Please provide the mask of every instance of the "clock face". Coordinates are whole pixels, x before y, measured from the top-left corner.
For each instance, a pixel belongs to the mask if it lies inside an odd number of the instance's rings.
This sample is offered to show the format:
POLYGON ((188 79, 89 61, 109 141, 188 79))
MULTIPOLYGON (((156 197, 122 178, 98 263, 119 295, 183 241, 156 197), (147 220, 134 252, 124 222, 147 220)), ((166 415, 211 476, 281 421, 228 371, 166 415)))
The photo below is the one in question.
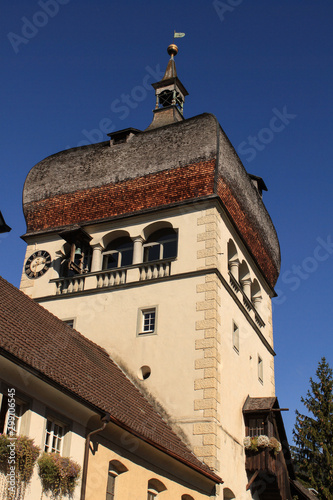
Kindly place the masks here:
POLYGON ((46 273, 49 268, 51 264, 51 258, 50 254, 46 251, 37 251, 30 256, 27 260, 25 264, 25 272, 27 276, 31 279, 39 278, 46 273))

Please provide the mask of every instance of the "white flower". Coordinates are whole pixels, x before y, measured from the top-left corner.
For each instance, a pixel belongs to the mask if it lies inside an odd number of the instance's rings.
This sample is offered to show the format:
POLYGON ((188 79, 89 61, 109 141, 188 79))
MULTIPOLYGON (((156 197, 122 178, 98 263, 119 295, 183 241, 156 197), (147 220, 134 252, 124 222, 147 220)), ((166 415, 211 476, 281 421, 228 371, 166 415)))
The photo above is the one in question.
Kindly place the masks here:
POLYGON ((269 440, 268 436, 264 435, 259 435, 258 438, 258 446, 261 447, 267 447, 269 444, 269 440))
POLYGON ((251 447, 251 440, 250 436, 246 436, 243 441, 244 446, 246 449, 250 449, 251 447))

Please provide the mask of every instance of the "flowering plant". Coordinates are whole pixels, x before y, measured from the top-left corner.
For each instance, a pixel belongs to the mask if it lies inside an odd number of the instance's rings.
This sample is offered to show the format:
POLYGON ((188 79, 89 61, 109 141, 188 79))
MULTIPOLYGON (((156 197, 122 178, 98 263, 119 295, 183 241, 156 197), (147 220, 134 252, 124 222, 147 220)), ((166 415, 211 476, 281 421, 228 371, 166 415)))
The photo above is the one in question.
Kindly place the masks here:
POLYGON ((244 439, 244 447, 247 449, 255 451, 258 451, 258 437, 256 436, 251 436, 253 437, 247 436, 244 439))
POLYGON ((258 438, 258 446, 261 447, 265 447, 269 446, 269 440, 268 436, 264 435, 259 435, 258 438))
POLYGON ((245 449, 254 451, 258 451, 258 447, 266 448, 270 448, 276 456, 282 449, 281 443, 277 439, 273 437, 269 438, 268 436, 264 435, 260 435, 258 436, 246 436, 243 441, 245 449))
POLYGON ((80 476, 81 469, 79 465, 68 457, 62 457, 56 453, 43 453, 38 462, 38 473, 42 483, 43 491, 47 493, 50 492, 53 499, 60 499, 64 496, 72 497, 80 476))
POLYGON ((6 475, 7 471, 9 454, 9 448, 8 446, 10 442, 8 437, 4 434, 0 434, 0 472, 6 475))
POLYGON ((12 499, 17 498, 23 499, 25 494, 26 489, 31 480, 35 464, 40 453, 40 448, 34 444, 34 441, 25 436, 19 436, 11 438, 4 434, 0 434, 0 472, 5 475, 9 474, 10 478, 14 484, 11 488, 11 490, 7 489, 7 497, 12 499))
POLYGON ((250 436, 246 436, 243 441, 244 446, 246 449, 250 449, 251 447, 251 438, 250 436))
POLYGON ((277 455, 282 450, 282 446, 281 444, 276 438, 272 437, 269 440, 269 448, 273 450, 275 455, 277 455))

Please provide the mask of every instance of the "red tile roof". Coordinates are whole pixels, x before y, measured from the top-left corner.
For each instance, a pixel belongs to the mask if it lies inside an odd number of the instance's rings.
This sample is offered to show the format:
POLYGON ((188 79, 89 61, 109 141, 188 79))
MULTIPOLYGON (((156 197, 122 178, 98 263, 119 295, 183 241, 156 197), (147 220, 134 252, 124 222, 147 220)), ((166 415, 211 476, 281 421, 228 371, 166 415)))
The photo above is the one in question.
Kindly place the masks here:
POLYGON ((0 277, 0 353, 21 365, 33 370, 36 375, 50 382, 61 390, 68 392, 83 403, 101 413, 107 412, 111 414, 111 421, 216 482, 221 482, 220 478, 207 466, 198 460, 138 389, 108 355, 106 351, 71 328, 16 288, 0 277))

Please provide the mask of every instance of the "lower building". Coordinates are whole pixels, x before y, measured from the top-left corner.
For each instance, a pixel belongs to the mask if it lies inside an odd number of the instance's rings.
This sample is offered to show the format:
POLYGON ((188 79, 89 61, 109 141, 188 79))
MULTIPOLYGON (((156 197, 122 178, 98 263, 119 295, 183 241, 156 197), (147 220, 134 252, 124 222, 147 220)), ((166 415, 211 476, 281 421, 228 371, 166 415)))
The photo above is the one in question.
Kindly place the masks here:
MULTIPOLYGON (((191 500, 202 500, 216 496, 216 487, 223 482, 207 465, 199 461, 168 423, 168 417, 158 404, 142 392, 112 360, 104 350, 61 321, 0 277, 0 356, 0 386, 1 390, 0 431, 8 436, 14 451, 12 455, 15 468, 19 468, 18 438, 23 435, 33 439, 40 452, 52 453, 71 458, 80 467, 81 473, 72 498, 84 500, 158 498, 191 500)), ((27 500, 34 500, 41 497, 42 484, 35 465, 33 477, 23 497, 27 500)), ((2 447, 0 449, 2 498, 6 498, 5 490, 10 486, 10 463, 4 464, 2 447)), ((19 481, 16 474, 14 484, 19 489, 19 481)), ((23 498, 19 494, 9 498, 23 498)))

